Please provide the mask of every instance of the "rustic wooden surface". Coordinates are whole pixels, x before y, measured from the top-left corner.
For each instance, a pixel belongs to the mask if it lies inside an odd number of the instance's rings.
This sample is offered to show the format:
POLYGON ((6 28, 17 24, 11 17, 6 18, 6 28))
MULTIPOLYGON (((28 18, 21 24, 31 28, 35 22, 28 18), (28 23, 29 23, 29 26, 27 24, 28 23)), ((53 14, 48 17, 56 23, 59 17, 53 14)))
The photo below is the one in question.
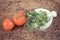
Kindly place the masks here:
POLYGON ((60 40, 60 5, 59 7, 60 4, 54 1, 50 0, 0 0, 0 40, 60 40), (43 31, 39 31, 35 30, 27 31, 28 30, 25 31, 20 28, 15 28, 15 29, 11 31, 7 31, 7 32, 3 30, 2 25, 1 25, 3 20, 6 18, 11 18, 12 20, 13 15, 18 11, 22 10, 26 11, 24 10, 30 10, 35 8, 45 8, 51 11, 53 10, 57 11, 58 16, 55 18, 54 18, 53 22, 49 28, 43 31))

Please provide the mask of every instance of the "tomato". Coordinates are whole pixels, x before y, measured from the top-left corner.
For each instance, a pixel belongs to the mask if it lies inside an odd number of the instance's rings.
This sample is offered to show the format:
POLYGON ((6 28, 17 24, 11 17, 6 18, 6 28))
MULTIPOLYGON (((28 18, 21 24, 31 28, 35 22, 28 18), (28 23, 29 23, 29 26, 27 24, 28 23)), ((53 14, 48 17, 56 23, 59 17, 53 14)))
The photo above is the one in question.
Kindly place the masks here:
POLYGON ((3 21, 2 25, 5 31, 8 31, 13 29, 14 27, 14 23, 8 18, 7 18, 3 21))
POLYGON ((17 26, 21 26, 25 24, 26 22, 26 17, 24 16, 24 12, 20 11, 21 12, 17 12, 16 16, 15 14, 13 18, 14 22, 17 26))

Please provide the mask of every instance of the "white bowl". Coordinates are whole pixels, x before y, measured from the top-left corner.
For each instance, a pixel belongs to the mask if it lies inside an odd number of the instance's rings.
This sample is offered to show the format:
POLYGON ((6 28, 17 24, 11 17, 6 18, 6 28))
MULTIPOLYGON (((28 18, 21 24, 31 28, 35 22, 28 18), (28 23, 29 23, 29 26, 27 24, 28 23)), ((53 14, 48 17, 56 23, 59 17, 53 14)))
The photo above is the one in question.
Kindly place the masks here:
POLYGON ((54 11, 50 12, 49 10, 41 8, 35 9, 36 12, 40 12, 40 10, 45 11, 46 11, 47 15, 47 16, 50 20, 43 26, 41 26, 39 30, 44 30, 48 28, 48 26, 49 28, 52 23, 53 19, 53 18, 57 16, 57 13, 54 11))

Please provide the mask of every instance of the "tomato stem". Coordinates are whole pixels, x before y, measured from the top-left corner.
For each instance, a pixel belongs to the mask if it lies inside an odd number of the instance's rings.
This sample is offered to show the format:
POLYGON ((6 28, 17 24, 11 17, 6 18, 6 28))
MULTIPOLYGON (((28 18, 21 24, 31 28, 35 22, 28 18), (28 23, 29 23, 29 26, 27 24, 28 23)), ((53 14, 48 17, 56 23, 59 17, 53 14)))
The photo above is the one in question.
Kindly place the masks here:
POLYGON ((21 16, 16 17, 19 19, 21 16))

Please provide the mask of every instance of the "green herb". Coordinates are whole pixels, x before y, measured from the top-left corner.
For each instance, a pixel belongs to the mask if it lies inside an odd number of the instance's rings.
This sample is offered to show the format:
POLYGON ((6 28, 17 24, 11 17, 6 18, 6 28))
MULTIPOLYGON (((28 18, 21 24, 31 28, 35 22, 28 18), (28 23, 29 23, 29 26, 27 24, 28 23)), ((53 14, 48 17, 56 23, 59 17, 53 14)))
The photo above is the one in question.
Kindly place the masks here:
POLYGON ((29 31, 30 30, 34 28, 39 29, 40 29, 40 27, 45 25, 48 21, 47 18, 48 20, 46 12, 41 10, 39 13, 35 12, 34 9, 30 11, 27 11, 26 14, 26 18, 28 18, 28 20, 26 24, 25 25, 29 31))

